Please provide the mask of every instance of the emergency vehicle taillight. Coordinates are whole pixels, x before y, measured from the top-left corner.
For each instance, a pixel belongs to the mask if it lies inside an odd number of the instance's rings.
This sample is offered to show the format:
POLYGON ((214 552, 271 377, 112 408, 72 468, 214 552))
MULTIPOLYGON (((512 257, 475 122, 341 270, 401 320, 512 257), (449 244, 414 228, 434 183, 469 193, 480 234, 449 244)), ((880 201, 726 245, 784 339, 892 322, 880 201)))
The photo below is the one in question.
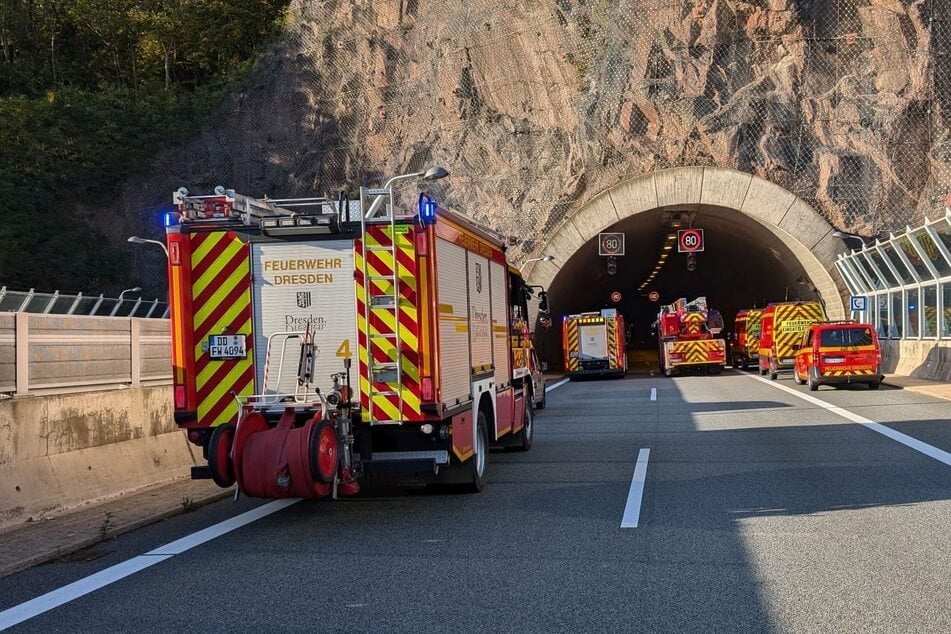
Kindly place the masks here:
POLYGON ((175 242, 170 242, 168 246, 169 254, 169 261, 171 265, 176 266, 181 266, 181 250, 179 242, 175 242))
POLYGON ((421 379, 420 387, 421 391, 421 400, 428 401, 434 400, 434 395, 433 382, 431 378, 425 377, 421 379))
POLYGON ((186 404, 186 389, 184 385, 175 385, 174 390, 174 404, 175 408, 180 409, 185 408, 186 404))

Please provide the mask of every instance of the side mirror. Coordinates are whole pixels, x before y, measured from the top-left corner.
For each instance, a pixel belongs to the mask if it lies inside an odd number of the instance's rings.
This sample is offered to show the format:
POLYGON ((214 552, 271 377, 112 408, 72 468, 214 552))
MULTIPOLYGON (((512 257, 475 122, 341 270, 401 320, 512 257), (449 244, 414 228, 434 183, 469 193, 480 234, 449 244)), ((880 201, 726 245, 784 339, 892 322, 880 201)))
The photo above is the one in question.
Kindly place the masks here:
POLYGON ((546 314, 539 312, 539 326, 546 329, 551 327, 552 323, 550 316, 546 314))

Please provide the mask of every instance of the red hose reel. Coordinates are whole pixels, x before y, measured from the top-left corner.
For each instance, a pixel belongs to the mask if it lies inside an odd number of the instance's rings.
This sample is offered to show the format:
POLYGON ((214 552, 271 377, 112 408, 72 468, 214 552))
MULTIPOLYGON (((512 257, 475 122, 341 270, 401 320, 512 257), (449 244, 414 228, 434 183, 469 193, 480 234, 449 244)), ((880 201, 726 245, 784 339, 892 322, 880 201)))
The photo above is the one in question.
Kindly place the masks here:
POLYGON ((263 498, 312 498, 325 497, 331 494, 335 477, 339 477, 338 493, 351 495, 359 491, 359 486, 354 482, 348 469, 340 467, 340 449, 336 427, 331 419, 321 419, 319 412, 301 427, 294 427, 295 409, 286 407, 277 425, 271 428, 260 412, 248 412, 233 432, 217 434, 209 446, 209 454, 217 464, 212 473, 235 478, 241 491, 248 496, 263 498), (230 461, 225 457, 230 444, 230 461))

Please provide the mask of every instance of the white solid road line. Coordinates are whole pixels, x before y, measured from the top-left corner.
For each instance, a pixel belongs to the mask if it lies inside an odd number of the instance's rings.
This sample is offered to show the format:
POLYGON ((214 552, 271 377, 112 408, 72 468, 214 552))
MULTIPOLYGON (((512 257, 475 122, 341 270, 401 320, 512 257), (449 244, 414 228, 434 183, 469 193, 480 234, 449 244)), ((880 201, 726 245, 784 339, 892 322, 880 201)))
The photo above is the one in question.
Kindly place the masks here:
POLYGON ((656 401, 657 399, 657 388, 651 388, 651 392, 650 399, 652 401, 656 401))
POLYGON ((546 393, 551 391, 569 382, 569 378, 565 378, 558 382, 546 387, 545 389, 546 393))
POLYGON ((822 400, 789 387, 763 378, 759 376, 747 375, 754 379, 778 389, 782 390, 810 403, 814 404, 851 421, 862 425, 908 447, 947 465, 951 467, 951 453, 928 444, 876 422, 837 406, 832 405, 822 400))
POLYGON ((188 550, 285 508, 299 501, 299 499, 284 499, 268 503, 141 555, 110 567, 82 579, 23 603, 0 612, 0 631, 11 627, 97 590, 188 550))
POLYGON ((621 528, 637 528, 638 524, 646 477, 650 448, 642 448, 639 451, 626 504, 621 523, 621 528))

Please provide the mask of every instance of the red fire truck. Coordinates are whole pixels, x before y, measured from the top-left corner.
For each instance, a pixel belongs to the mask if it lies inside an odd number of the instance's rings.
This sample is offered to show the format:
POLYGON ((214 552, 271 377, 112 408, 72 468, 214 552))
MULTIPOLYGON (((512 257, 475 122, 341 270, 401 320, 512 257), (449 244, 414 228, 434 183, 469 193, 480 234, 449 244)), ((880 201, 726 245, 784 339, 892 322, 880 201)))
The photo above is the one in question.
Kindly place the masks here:
POLYGON ((723 328, 723 319, 718 311, 708 308, 706 297, 699 297, 690 302, 680 299, 671 304, 662 306, 656 323, 659 346, 660 369, 668 376, 672 376, 676 373, 693 369, 703 369, 717 374, 723 371, 726 361, 726 341, 719 336, 723 328))
POLYGON ((212 195, 192 196, 183 187, 174 196, 177 212, 167 229, 173 349, 175 420, 204 451, 208 464, 193 469, 192 478, 211 478, 223 488, 237 482, 240 491, 254 497, 318 497, 356 494, 361 475, 398 474, 419 480, 457 483, 474 492, 485 487, 490 444, 528 451, 533 442, 533 384, 529 375, 530 348, 526 303, 533 292, 505 259, 502 239, 421 195, 418 207, 404 214, 396 206, 391 187, 361 190, 360 202, 320 198, 254 199, 220 187, 212 195), (356 377, 351 377, 352 357, 357 357, 356 377))

